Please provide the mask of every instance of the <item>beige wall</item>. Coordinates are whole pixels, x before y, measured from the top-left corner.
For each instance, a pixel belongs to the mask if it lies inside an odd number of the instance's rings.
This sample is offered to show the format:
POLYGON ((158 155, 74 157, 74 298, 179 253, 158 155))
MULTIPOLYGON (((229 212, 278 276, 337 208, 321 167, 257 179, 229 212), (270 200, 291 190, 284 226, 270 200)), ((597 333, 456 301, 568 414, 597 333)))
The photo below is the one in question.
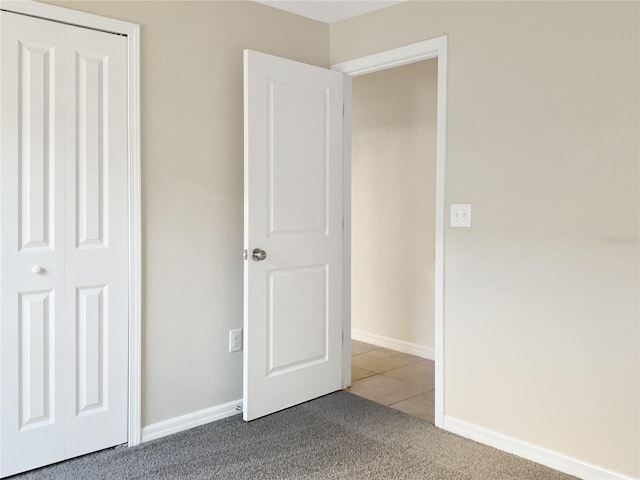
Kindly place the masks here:
POLYGON ((639 245, 639 31, 639 2, 409 2, 331 25, 331 63, 336 63, 445 34, 449 37, 447 203, 473 203, 473 229, 445 229, 445 414, 634 477, 639 477, 639 245))
POLYGON ((352 163, 352 329, 434 348, 434 287, 436 139, 437 58, 358 77, 353 80, 352 163))
POLYGON ((321 66, 328 66, 329 26, 250 2, 55 2, 66 7, 141 24, 141 82, 143 214, 143 425, 148 424, 242 398, 242 353, 228 353, 228 330, 242 327, 243 136, 242 49, 249 48, 321 66))

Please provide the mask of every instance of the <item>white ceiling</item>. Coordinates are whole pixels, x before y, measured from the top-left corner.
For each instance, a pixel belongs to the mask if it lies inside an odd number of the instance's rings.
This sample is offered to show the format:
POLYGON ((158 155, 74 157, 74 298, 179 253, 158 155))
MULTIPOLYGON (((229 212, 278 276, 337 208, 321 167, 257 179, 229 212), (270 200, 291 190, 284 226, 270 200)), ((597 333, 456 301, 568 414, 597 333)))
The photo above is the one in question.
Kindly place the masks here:
POLYGON ((313 19, 326 23, 332 23, 390 6, 406 0, 254 0, 259 3, 313 19))

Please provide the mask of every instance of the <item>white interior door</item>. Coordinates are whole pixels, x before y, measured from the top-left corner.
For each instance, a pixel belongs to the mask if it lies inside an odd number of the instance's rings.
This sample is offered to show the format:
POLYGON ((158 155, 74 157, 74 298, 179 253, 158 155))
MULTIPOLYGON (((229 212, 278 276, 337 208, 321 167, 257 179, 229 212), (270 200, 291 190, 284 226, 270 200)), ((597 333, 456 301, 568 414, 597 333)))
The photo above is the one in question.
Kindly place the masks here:
POLYGON ((127 111, 126 38, 6 12, 0 12, 1 47, 0 212, 0 341, 1 351, 0 476, 6 476, 127 441, 128 278, 127 111))
POLYGON ((342 335, 342 236, 343 76, 339 73, 247 50, 244 54, 245 94, 245 250, 248 254, 244 274, 244 420, 251 420, 340 389, 341 385, 342 335))

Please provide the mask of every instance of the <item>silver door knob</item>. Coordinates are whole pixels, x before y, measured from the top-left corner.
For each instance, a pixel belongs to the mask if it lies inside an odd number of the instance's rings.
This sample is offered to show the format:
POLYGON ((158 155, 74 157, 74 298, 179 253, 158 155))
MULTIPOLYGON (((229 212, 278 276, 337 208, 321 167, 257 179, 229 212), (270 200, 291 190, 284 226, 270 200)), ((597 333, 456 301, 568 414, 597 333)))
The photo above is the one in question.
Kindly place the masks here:
POLYGON ((45 271, 46 270, 42 267, 38 265, 36 265, 32 267, 32 273, 37 274, 43 274, 45 271))
POLYGON ((251 258, 255 261, 261 261, 266 259, 267 255, 265 251, 258 248, 255 248, 252 252, 251 258))

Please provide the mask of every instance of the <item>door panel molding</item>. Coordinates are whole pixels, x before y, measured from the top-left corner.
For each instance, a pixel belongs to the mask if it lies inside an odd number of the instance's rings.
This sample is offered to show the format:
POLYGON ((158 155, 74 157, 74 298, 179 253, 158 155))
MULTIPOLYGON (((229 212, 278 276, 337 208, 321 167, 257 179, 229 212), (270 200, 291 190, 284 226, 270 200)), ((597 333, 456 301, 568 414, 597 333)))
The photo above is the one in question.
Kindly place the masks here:
POLYGON ((345 81, 344 182, 343 291, 344 304, 343 311, 343 388, 351 384, 350 362, 351 358, 351 347, 347 337, 351 331, 351 319, 350 290, 351 278, 350 263, 351 241, 351 125, 352 101, 351 78, 433 58, 438 58, 436 175, 435 276, 435 425, 444 429, 444 406, 445 392, 444 361, 444 244, 446 149, 447 102, 447 35, 431 39, 332 65, 331 69, 345 74, 345 81))
POLYGON ((330 328, 329 317, 330 306, 329 301, 329 264, 323 264, 289 268, 273 269, 267 272, 268 277, 267 308, 267 345, 268 365, 267 378, 295 371, 327 361, 329 354, 329 332, 330 328), (306 310, 310 317, 308 323, 301 327, 297 317, 287 312, 291 307, 291 303, 297 303, 299 310, 306 310), (289 343, 281 340, 286 332, 295 332, 291 335, 296 338, 296 349, 287 348, 289 343), (324 293, 319 298, 307 297, 304 293, 318 289, 324 293), (285 295, 278 295, 278 291, 285 291, 285 295))
POLYGON ((19 349, 18 361, 19 377, 19 430, 23 431, 51 424, 52 420, 53 404, 55 400, 52 394, 53 373, 49 366, 54 364, 51 360, 54 355, 55 344, 52 342, 55 336, 52 327, 54 320, 53 300, 54 293, 50 290, 19 293, 18 327, 19 349))
POLYGON ((76 350, 78 357, 76 391, 76 416, 88 415, 105 409, 105 396, 108 396, 106 379, 108 375, 105 371, 107 364, 104 357, 107 346, 107 330, 108 315, 106 311, 108 303, 108 287, 104 285, 99 285, 76 288, 76 330, 75 334, 76 350))
POLYGON ((129 311, 128 340, 129 345, 128 360, 128 446, 140 445, 142 432, 141 419, 141 201, 140 136, 140 26, 136 24, 51 5, 28 1, 12 1, 0 0, 0 10, 57 22, 127 36, 127 55, 128 139, 128 210, 129 232, 128 244, 129 252, 129 311))
POLYGON ((76 246, 82 248, 107 247, 105 210, 108 204, 104 197, 108 190, 107 177, 109 156, 106 150, 108 130, 103 127, 109 124, 107 98, 106 93, 109 87, 109 65, 106 58, 92 58, 77 52, 74 64, 76 87, 79 93, 76 103, 77 130, 76 134, 77 148, 77 179, 77 213, 76 246), (89 98, 88 92, 98 92, 97 98, 89 98))
POLYGON ((20 120, 18 160, 19 170, 18 196, 19 208, 19 247, 20 251, 33 250, 52 249, 50 234, 52 230, 52 209, 55 184, 51 175, 51 160, 55 153, 55 138, 51 131, 54 123, 55 106, 45 100, 55 98, 55 69, 53 48, 46 48, 21 43, 19 49, 19 96, 18 103, 20 120), (46 142, 40 141, 44 137, 46 142))

